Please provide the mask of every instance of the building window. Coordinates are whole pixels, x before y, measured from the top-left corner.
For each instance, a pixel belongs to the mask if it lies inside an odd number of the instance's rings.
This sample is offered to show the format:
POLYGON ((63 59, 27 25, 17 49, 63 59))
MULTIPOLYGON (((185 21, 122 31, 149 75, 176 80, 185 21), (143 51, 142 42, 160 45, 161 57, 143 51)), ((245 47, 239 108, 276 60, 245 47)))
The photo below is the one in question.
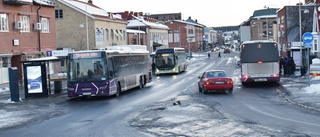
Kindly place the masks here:
POLYGON ((119 38, 121 42, 123 40, 123 36, 122 33, 123 35, 122 30, 119 30, 118 33, 120 36, 120 38, 119 38))
POLYGON ((55 12, 55 18, 58 19, 62 19, 63 17, 63 10, 61 9, 56 9, 55 12))
POLYGON ((21 22, 21 26, 22 26, 21 32, 30 32, 30 16, 24 15, 20 15, 19 17, 21 22))
POLYGON ((194 34, 194 33, 193 29, 188 29, 188 34, 194 34))
POLYGON ((0 57, 0 68, 3 67, 9 67, 9 58, 7 57, 0 57))
POLYGON ((115 36, 114 31, 115 30, 111 29, 111 33, 110 37, 111 35, 111 40, 114 41, 114 34, 115 36))
POLYGON ((110 30, 106 29, 106 41, 110 40, 109 39, 109 31, 110 30))
POLYGON ((0 32, 8 32, 9 31, 8 27, 9 29, 8 24, 8 14, 3 13, 1 14, 0 15, 0 24, 1 28, 0 26, 0 32))
POLYGON ((50 24, 49 23, 49 19, 47 18, 41 18, 41 31, 45 33, 49 33, 50 31, 49 30, 50 24))
POLYGON ((126 39, 126 32, 127 31, 123 30, 123 37, 124 37, 123 41, 127 40, 126 39))
POLYGON ((118 42, 119 39, 118 30, 115 30, 115 38, 118 42))

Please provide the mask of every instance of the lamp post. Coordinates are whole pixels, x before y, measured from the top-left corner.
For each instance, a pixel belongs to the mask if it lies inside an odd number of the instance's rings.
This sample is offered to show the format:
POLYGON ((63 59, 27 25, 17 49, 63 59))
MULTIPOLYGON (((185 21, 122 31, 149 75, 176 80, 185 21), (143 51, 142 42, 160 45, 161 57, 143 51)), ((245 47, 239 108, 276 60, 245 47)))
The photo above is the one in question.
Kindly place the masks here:
POLYGON ((87 45, 87 50, 89 50, 89 42, 88 29, 88 17, 87 13, 88 15, 87 9, 88 1, 86 0, 85 11, 86 9, 86 45, 87 43, 86 47, 87 45))
POLYGON ((269 40, 269 35, 268 37, 269 34, 269 30, 268 32, 269 27, 268 29, 269 23, 267 17, 266 18, 266 28, 267 32, 266 30, 267 40, 269 40))
MULTIPOLYGON (((302 44, 302 21, 301 17, 302 19, 301 15, 302 17, 301 12, 303 10, 305 14, 306 13, 309 13, 309 11, 310 10, 306 9, 301 9, 301 1, 299 0, 299 37, 300 51, 300 64, 301 62, 300 66, 301 64, 300 68, 302 71, 303 67, 303 59, 302 44)), ((301 75, 302 77, 302 74, 301 75)))

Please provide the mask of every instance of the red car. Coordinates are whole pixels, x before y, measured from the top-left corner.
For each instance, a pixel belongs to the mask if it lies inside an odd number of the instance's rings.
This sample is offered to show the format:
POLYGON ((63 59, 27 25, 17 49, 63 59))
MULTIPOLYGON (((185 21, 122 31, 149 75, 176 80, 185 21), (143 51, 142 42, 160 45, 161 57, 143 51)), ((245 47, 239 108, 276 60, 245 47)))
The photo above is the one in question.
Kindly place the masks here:
POLYGON ((228 75, 226 71, 224 70, 207 70, 201 75, 203 76, 199 76, 198 86, 199 88, 199 92, 204 92, 202 93, 207 94, 208 92, 219 91, 224 91, 228 94, 232 94, 233 90, 233 80, 228 75))

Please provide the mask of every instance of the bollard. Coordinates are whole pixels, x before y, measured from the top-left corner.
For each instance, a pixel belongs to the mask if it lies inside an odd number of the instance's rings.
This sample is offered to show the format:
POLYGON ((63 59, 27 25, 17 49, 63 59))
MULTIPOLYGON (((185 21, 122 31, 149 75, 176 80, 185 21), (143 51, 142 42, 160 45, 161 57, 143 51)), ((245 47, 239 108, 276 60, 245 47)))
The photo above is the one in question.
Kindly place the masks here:
POLYGON ((11 67, 13 68, 8 68, 9 70, 9 75, 10 89, 11 97, 11 101, 17 102, 20 101, 19 94, 19 90, 18 75, 18 71, 16 67, 11 67))

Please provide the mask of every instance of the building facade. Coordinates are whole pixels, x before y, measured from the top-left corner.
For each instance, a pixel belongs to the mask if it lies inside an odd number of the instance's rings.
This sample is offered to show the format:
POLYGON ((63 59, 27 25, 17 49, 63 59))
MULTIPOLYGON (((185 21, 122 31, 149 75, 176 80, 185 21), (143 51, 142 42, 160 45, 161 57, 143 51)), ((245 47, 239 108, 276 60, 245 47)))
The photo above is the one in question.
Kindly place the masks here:
POLYGON ((121 18, 121 16, 106 11, 93 4, 93 1, 89 0, 88 2, 65 0, 56 0, 57 5, 55 8, 56 16, 57 38, 57 48, 70 48, 76 50, 82 50, 97 49, 106 48, 107 46, 122 45, 126 44, 127 38, 126 26, 127 22, 121 18))
POLYGON ((21 0, 17 1, 13 0, 9 0, 0 2, 0 67, 0 84, 9 82, 8 73, 8 67, 17 67, 19 76, 19 80, 22 80, 23 75, 22 72, 21 61, 27 60, 31 58, 36 58, 41 57, 46 55, 46 51, 55 50, 56 48, 56 31, 54 18, 55 16, 54 8, 56 5, 55 3, 49 0, 21 0))

